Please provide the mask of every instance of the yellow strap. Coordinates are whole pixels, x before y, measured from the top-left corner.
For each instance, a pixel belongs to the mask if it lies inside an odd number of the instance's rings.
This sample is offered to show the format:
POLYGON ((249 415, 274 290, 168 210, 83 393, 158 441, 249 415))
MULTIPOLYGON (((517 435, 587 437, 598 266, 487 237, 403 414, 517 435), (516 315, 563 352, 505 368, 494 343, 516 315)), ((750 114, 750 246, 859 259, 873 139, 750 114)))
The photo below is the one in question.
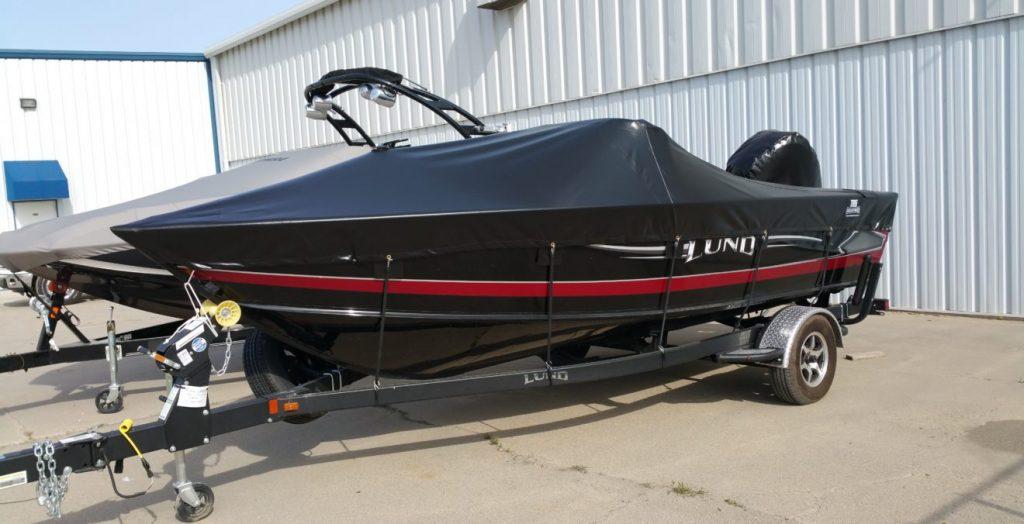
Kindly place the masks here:
POLYGON ((130 419, 124 419, 119 426, 119 431, 140 458, 142 458, 142 453, 131 437, 130 438, 129 433, 132 428, 133 424, 133 420, 129 418, 130 419))

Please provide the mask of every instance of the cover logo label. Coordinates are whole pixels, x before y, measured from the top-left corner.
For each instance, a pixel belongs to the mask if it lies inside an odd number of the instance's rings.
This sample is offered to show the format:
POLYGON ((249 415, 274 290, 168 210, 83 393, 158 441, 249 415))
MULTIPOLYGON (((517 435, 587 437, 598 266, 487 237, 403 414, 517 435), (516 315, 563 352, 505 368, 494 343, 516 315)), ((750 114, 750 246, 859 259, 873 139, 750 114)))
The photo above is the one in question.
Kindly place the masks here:
POLYGON ((860 212, 859 199, 850 199, 849 203, 845 211, 845 216, 849 218, 856 217, 860 217, 860 212))

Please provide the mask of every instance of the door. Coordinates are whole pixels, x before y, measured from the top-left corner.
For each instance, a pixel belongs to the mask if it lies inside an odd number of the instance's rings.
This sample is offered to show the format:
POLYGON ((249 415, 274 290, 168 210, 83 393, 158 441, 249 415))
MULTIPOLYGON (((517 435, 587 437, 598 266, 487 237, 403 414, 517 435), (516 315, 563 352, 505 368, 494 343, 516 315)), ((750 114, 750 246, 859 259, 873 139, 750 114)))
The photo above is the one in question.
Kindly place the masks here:
POLYGON ((57 200, 40 200, 38 201, 23 201, 13 202, 15 221, 15 228, 18 229, 31 224, 57 217, 57 200))

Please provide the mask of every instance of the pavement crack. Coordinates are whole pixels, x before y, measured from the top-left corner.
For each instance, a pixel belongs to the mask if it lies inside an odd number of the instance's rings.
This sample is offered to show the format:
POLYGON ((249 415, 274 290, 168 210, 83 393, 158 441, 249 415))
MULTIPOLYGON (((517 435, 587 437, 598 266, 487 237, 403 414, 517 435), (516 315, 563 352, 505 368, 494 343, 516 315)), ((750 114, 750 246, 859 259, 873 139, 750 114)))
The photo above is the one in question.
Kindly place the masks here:
POLYGON ((416 418, 406 411, 391 405, 382 405, 377 407, 398 415, 403 420, 418 425, 432 427, 436 427, 437 425, 424 419, 416 418))

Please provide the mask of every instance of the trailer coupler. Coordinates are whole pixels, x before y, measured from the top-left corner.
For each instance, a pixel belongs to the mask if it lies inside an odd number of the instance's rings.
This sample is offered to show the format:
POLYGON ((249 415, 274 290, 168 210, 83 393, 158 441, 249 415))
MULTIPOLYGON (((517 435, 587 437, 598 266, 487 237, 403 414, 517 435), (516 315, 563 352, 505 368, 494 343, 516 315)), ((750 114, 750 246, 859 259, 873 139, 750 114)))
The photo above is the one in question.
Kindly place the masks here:
POLYGON ((143 454, 149 451, 164 449, 176 454, 178 480, 174 483, 179 495, 179 517, 200 517, 212 510, 212 493, 207 496, 185 477, 183 457, 180 452, 209 442, 212 432, 207 391, 212 366, 207 349, 208 326, 202 322, 187 323, 170 337, 151 355, 172 378, 171 386, 165 403, 156 422, 133 427, 132 420, 124 420, 116 432, 89 432, 55 442, 45 441, 25 450, 0 457, 0 487, 9 487, 36 481, 38 501, 51 517, 59 517, 61 503, 68 490, 71 473, 107 468, 115 493, 124 498, 139 496, 147 491, 125 495, 119 491, 114 480, 114 471, 120 471, 125 459, 137 456, 141 459, 152 484, 152 473, 143 454))

